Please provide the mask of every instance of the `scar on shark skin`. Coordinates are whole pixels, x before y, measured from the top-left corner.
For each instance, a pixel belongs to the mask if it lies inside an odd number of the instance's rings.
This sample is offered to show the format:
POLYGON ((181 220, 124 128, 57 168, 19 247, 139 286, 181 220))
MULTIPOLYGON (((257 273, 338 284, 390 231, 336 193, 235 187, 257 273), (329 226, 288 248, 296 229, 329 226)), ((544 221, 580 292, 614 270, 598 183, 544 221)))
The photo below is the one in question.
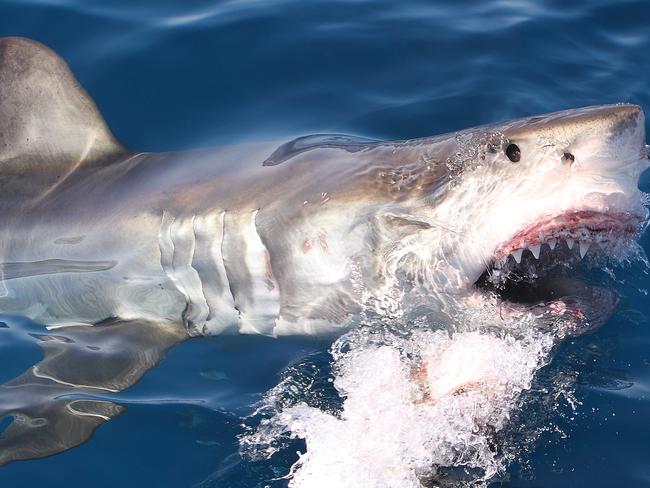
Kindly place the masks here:
POLYGON ((304 254, 306 254, 313 249, 316 241, 319 242, 318 243, 323 254, 329 254, 329 247, 327 239, 327 234, 322 230, 318 235, 317 240, 310 238, 305 239, 302 249, 304 254))

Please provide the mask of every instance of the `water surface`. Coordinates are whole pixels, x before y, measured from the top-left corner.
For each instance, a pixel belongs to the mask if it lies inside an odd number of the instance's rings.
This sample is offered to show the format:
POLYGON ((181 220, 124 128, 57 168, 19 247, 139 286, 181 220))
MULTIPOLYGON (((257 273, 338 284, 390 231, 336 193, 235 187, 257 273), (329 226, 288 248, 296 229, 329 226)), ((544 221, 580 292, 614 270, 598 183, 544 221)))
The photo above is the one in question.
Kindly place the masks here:
MULTIPOLYGON (((649 3, 641 1, 606 2, 514 1, 425 2, 421 1, 191 1, 0 0, 0 34, 33 37, 60 52, 97 102, 114 133, 131 149, 165 151, 333 131, 389 140, 420 137, 514 117, 591 104, 629 102, 650 108, 649 3)), ((251 406, 295 368, 302 373, 316 369, 325 403, 336 399, 326 382, 330 371, 329 341, 218 337, 190 341, 173 349, 165 361, 130 390, 107 397, 127 407, 127 412, 99 429, 89 444, 44 460, 15 463, 0 470, 1 486, 214 486, 223 487, 286 486, 285 476, 303 445, 298 441, 265 462, 240 457, 239 437, 249 430, 251 406)), ((650 486, 650 426, 650 328, 646 270, 630 268, 615 272, 622 300, 615 317, 594 333, 565 342, 555 351, 552 362, 537 377, 538 399, 545 384, 565 375, 572 398, 533 402, 514 419, 516 444, 527 447, 506 470, 505 486, 650 486), (539 414, 541 425, 526 423, 539 414)), ((41 326, 15 317, 2 317, 8 326, 0 329, 1 380, 6 382, 40 358, 38 345, 28 334, 41 326)))

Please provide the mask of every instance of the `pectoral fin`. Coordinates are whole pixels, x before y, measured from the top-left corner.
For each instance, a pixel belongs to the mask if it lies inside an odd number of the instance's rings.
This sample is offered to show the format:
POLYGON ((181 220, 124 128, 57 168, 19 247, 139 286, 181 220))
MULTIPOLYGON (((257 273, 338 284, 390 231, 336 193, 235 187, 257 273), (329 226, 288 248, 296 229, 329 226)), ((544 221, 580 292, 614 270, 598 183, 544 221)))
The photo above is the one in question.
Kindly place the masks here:
POLYGON ((31 385, 27 390, 19 392, 12 388, 4 386, 0 387, 0 413, 10 422, 4 431, 0 433, 0 466, 13 461, 40 458, 65 451, 81 444, 88 440, 99 426, 125 411, 125 408, 109 401, 92 399, 57 399, 58 395, 66 394, 65 389, 31 385), (17 408, 13 401, 8 401, 9 405, 5 405, 7 398, 16 394, 22 397, 29 397, 29 403, 17 408))
POLYGON ((91 390, 121 391, 136 383, 147 371, 158 363, 170 347, 188 337, 184 329, 180 326, 141 321, 126 321, 115 319, 94 326, 66 327, 56 329, 47 334, 37 336, 44 351, 44 359, 32 367, 28 374, 37 378, 50 380, 55 383, 66 386, 91 390))
POLYGON ((92 396, 102 392, 118 392, 135 384, 147 371, 158 363, 171 346, 187 338, 187 334, 181 326, 140 321, 125 321, 117 319, 89 327, 68 327, 57 329, 51 333, 37 336, 44 351, 44 359, 18 377, 0 387, 0 466, 12 461, 43 457, 65 451, 86 441, 100 425, 123 412, 125 407, 92 396))

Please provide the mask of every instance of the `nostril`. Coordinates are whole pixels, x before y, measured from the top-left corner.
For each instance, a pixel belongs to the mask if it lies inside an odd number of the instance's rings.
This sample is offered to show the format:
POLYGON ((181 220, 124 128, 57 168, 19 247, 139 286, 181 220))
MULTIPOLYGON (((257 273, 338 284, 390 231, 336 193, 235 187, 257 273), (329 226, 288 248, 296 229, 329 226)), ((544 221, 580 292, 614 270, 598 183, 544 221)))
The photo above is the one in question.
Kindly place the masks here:
POLYGON ((575 160, 575 156, 572 154, 568 152, 565 152, 561 158, 563 163, 565 163, 572 164, 575 160))

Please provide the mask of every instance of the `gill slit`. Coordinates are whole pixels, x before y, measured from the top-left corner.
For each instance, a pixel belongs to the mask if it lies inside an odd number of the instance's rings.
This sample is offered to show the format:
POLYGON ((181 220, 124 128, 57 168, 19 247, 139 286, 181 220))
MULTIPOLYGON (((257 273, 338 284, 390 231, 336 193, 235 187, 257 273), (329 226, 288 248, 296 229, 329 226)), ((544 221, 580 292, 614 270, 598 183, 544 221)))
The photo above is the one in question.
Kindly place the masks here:
POLYGON ((236 311, 238 317, 239 325, 241 322, 241 310, 238 308, 235 297, 235 292, 233 288, 232 282, 232 278, 229 274, 228 270, 228 266, 226 266, 226 260, 225 251, 226 251, 224 243, 226 242, 226 220, 228 211, 224 209, 222 218, 221 223, 222 227, 220 248, 221 250, 221 255, 222 263, 225 272, 226 284, 231 296, 234 310, 236 311))
POLYGON ((162 269, 176 289, 184 297, 186 305, 181 315, 183 323, 189 332, 194 335, 201 333, 203 326, 206 322, 209 312, 209 306, 204 292, 201 278, 198 272, 192 265, 196 249, 196 235, 194 226, 195 215, 189 219, 178 219, 163 210, 159 238, 160 261, 162 269))

